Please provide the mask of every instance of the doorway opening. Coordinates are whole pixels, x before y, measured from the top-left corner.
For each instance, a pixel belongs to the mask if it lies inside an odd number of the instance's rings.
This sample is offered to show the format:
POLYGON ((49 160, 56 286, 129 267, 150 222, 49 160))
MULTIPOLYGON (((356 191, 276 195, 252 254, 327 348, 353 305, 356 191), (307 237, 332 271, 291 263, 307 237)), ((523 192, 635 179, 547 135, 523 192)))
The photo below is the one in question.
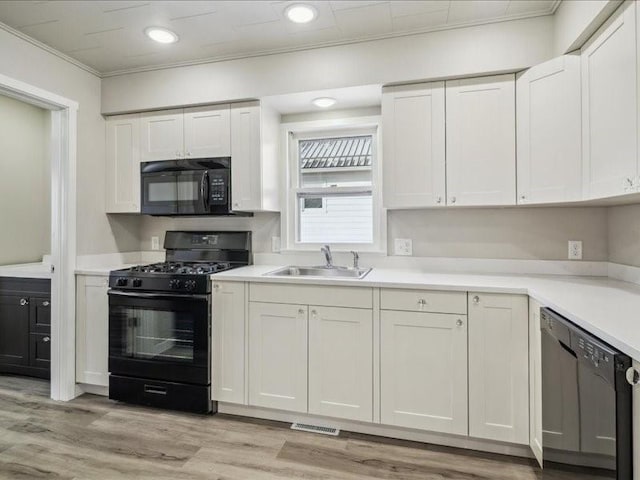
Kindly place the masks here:
MULTIPOLYGON (((76 257, 76 172, 77 102, 9 77, 0 74, 0 95, 43 109, 47 124, 48 136, 46 155, 49 159, 50 195, 50 246, 49 267, 51 280, 50 295, 50 332, 47 342, 50 346, 50 395, 52 399, 65 401, 74 398, 77 394, 75 383, 75 277, 74 273, 76 257)), ((19 210, 20 204, 13 207, 19 210)), ((43 340, 46 336, 37 339, 43 340)))

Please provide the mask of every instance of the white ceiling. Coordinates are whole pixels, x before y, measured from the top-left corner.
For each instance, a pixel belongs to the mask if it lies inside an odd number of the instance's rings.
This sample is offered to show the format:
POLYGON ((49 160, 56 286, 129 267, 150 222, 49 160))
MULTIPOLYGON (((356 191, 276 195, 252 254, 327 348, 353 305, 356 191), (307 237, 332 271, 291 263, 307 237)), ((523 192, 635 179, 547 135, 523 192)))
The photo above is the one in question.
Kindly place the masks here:
POLYGON ((78 1, 1 0, 0 5, 0 21, 12 28, 49 46, 105 75, 165 66, 244 57, 416 33, 553 13, 560 0, 465 0, 379 1, 357 0, 323 1, 175 1, 78 1), (318 10, 318 18, 309 24, 298 25, 285 20, 284 11, 292 3, 312 4, 318 10), (180 35, 180 42, 172 45, 155 44, 142 33, 146 26, 164 26, 180 35))

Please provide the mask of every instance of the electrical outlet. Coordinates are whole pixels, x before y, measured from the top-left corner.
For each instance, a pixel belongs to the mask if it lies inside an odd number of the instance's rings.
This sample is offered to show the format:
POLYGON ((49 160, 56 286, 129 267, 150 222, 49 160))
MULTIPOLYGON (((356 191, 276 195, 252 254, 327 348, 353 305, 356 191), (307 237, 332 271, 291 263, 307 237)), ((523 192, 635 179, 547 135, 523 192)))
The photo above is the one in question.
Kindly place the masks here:
POLYGON ((160 249, 159 238, 158 236, 152 236, 151 239, 151 249, 155 251, 159 250, 160 249))
POLYGON ((573 260, 582 260, 582 241, 568 241, 568 259, 573 260))
POLYGON ((404 239, 396 238, 394 241, 394 254, 404 256, 412 256, 412 239, 404 239))
POLYGON ((274 236, 271 240, 272 241, 272 245, 271 247, 272 253, 279 253, 281 250, 281 237, 274 236))

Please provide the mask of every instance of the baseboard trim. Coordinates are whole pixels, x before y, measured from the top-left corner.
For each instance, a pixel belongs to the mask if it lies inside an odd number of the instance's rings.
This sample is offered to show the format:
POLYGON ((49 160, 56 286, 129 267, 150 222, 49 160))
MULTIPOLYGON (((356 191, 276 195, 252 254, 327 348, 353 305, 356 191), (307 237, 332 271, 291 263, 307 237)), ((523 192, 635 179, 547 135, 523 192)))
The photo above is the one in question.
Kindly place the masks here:
POLYGON ((309 414, 284 411, 219 402, 218 407, 219 413, 292 423, 298 422, 303 423, 321 424, 345 431, 432 444, 444 446, 507 455, 528 458, 534 458, 529 445, 521 445, 433 432, 428 432, 397 427, 332 418, 309 414))
POLYGON ((107 386, 103 386, 93 385, 80 383, 75 385, 83 392, 81 393, 86 393, 103 396, 107 396, 108 398, 109 393, 109 389, 107 386))

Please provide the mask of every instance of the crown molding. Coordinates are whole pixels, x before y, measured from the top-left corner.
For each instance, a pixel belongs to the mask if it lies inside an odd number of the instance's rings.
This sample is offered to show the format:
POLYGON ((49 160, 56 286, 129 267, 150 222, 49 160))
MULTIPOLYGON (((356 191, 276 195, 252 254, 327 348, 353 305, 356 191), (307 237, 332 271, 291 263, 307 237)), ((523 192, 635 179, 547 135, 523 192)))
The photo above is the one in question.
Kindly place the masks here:
POLYGON ((0 29, 5 31, 43 50, 91 74, 100 78, 103 77, 101 73, 95 69, 71 57, 48 45, 43 43, 28 35, 4 23, 0 22, 0 29))

